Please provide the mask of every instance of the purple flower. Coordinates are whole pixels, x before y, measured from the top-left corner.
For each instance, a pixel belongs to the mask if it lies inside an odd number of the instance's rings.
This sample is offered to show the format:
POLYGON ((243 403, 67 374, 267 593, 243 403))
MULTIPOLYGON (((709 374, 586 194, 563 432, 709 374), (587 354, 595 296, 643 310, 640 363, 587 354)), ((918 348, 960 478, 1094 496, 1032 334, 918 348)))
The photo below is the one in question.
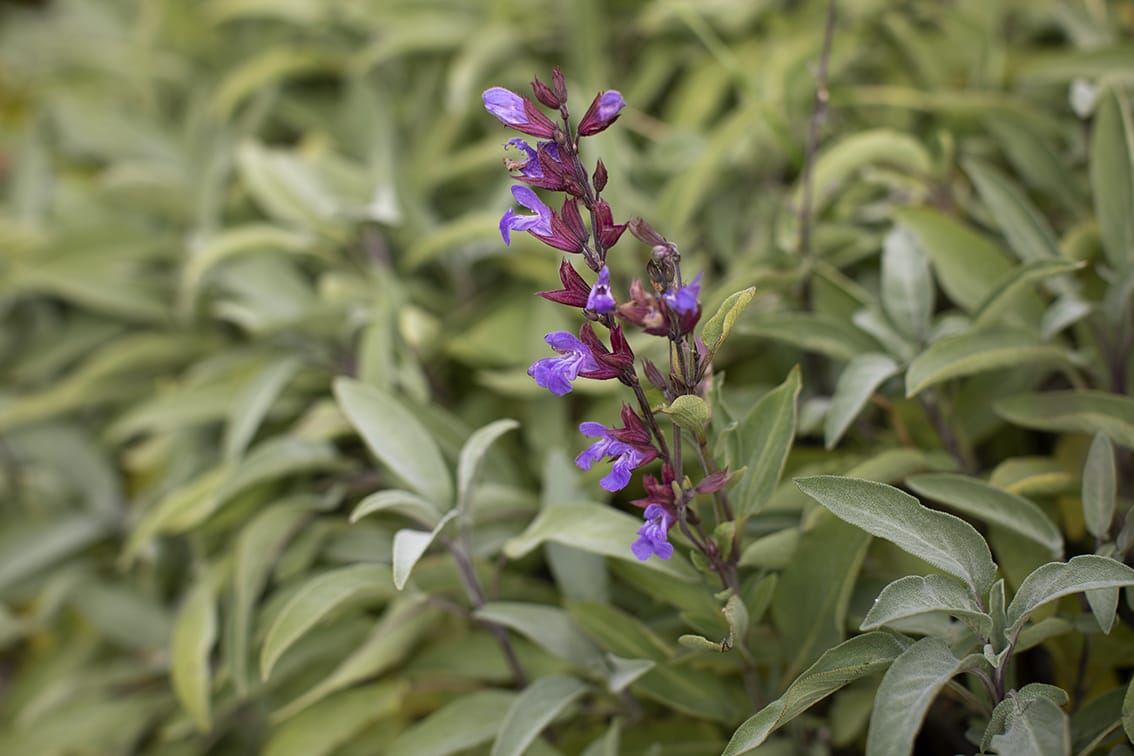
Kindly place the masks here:
POLYGON ((519 171, 519 177, 537 179, 542 178, 543 174, 538 157, 537 149, 531 147, 524 139, 517 137, 506 142, 504 146, 511 146, 524 153, 524 157, 519 160, 513 160, 505 157, 505 165, 508 170, 519 171))
POLYGON ((587 309, 600 313, 608 313, 613 311, 617 305, 610 291, 610 276, 608 267, 603 266, 599 272, 597 281, 590 290, 586 305, 587 309))
POLYGON ((536 215, 519 215, 510 207, 501 219, 499 226, 505 244, 510 245, 510 231, 531 231, 545 236, 550 235, 552 231, 551 225, 552 211, 538 197, 532 190, 524 186, 513 186, 511 191, 516 201, 524 207, 536 213, 536 215))
POLYGON ((601 369, 586 345, 573 335, 567 332, 551 332, 544 339, 559 355, 538 360, 529 367, 528 373, 539 386, 546 388, 557 396, 564 396, 572 390, 571 382, 582 373, 597 371, 601 369))
POLYGON ((631 545, 631 550, 638 559, 644 561, 648 559, 651 555, 655 555, 664 560, 668 560, 672 555, 675 548, 667 541, 668 531, 676 521, 666 508, 658 504, 651 504, 645 508, 644 516, 647 521, 637 532, 640 538, 631 545))
POLYGON ((682 315, 686 315, 697 310, 699 306, 698 299, 702 274, 699 273, 692 282, 675 290, 670 290, 663 293, 663 298, 668 306, 682 315))
POLYGON ((584 422, 578 427, 584 435, 600 438, 578 455, 575 461, 577 466, 584 470, 589 470, 594 463, 606 457, 613 459, 612 471, 600 481, 600 485, 609 492, 619 491, 630 482, 632 470, 648 461, 646 455, 636 447, 615 438, 610 429, 596 422, 584 422))
POLYGON ((619 92, 615 90, 609 90, 598 94, 592 102, 579 124, 578 130, 579 136, 589 136, 603 131, 617 119, 620 111, 627 105, 619 92))
POLYGON ((482 93, 482 99, 486 110, 507 126, 530 135, 549 139, 554 134, 555 126, 530 100, 502 87, 493 87, 482 93))

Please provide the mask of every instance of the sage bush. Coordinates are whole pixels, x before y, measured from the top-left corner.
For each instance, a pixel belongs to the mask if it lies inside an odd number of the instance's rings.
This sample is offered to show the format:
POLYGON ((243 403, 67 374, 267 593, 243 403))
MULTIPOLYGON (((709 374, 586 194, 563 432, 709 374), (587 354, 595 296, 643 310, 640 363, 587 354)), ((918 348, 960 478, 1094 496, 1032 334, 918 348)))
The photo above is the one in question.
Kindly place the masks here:
POLYGON ((756 0, 577 0, 51 0, 0 4, 0 754, 516 755, 888 754, 1131 755, 1134 727, 1134 11, 1123 0, 756 0))

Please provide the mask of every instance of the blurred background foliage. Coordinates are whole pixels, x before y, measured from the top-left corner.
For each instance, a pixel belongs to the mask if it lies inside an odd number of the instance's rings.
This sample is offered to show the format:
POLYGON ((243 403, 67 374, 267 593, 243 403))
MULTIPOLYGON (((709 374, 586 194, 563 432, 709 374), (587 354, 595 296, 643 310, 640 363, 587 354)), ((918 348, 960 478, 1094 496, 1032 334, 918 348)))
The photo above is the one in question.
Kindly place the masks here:
MULTIPOLYGON (((527 237, 503 247, 495 224, 511 200, 500 146, 510 135, 481 109, 480 91, 496 84, 517 90, 561 64, 580 113, 594 91, 617 87, 630 105, 616 126, 587 145, 607 163, 616 219, 642 215, 682 248, 688 270, 706 270, 706 312, 735 290, 756 284, 759 294, 717 362, 721 428, 802 363, 803 384, 786 474, 835 471, 893 483, 922 470, 962 470, 1037 499, 1077 554, 1104 542, 1127 555, 1132 415, 1128 403, 1084 407, 1078 416, 1111 417, 1121 473, 1117 527, 1103 538, 1075 515, 1083 460, 1096 422, 1052 422, 1055 409, 1022 401, 993 413, 994 402, 1028 391, 1079 389, 1128 396, 1131 370, 1131 87, 1134 83, 1134 5, 1120 0, 840 0, 830 65, 830 102, 813 168, 815 218, 802 254, 799 210, 826 2, 777 0, 202 0, 0 2, 0 752, 30 754, 453 753, 488 748, 517 692, 490 635, 463 613, 459 579, 447 554, 426 555, 404 594, 394 590, 389 571, 396 515, 347 521, 355 503, 398 480, 368 455, 331 395, 331 379, 346 374, 402 398, 452 465, 471 430, 506 416, 521 424, 493 448, 481 477, 473 553, 494 601, 545 605, 535 632, 511 616, 520 660, 531 679, 577 669, 599 651, 659 665, 629 688, 557 689, 570 706, 548 732, 496 747, 499 753, 717 754, 753 707, 730 660, 677 646, 681 632, 728 633, 711 594, 634 563, 533 555, 508 562, 501 549, 545 506, 593 497, 600 472, 580 477, 569 461, 581 447, 576 422, 616 416, 614 386, 583 385, 572 402, 549 397, 524 375, 546 332, 576 324, 532 291, 556 288, 556 257, 527 237), (903 311, 880 312, 886 255, 934 266, 903 311), (975 341, 962 338, 975 323, 996 326, 975 341), (848 363, 859 371, 838 394, 848 363)), ((748 556, 753 583, 778 574, 781 588, 753 618, 749 641, 768 698, 856 624, 887 577, 921 569, 885 545, 867 548, 851 544, 828 565, 814 563, 834 531, 814 535, 811 506, 785 481, 747 525, 764 545, 748 556), (800 640, 793 630, 821 625, 822 633, 800 640)), ((1134 664, 1134 635, 1121 622, 1084 662, 1076 634, 1049 641, 1034 673, 1075 690, 1076 704, 1113 689, 1134 664)), ((856 751, 873 689, 862 685, 836 698, 823 728, 810 721, 769 746, 769 753, 856 751)), ((1014 586, 1037 559, 1009 529, 992 535, 998 561, 1014 586)), ((610 261, 617 277, 639 276, 646 252, 625 239, 610 261)))

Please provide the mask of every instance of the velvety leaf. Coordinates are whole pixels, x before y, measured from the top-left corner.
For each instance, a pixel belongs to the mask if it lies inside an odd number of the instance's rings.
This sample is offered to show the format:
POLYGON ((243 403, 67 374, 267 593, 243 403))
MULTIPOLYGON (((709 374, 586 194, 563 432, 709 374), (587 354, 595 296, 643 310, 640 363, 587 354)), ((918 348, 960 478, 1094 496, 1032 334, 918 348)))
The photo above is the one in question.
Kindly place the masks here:
POLYGON ((415 565, 447 524, 458 515, 458 511, 454 509, 440 519, 432 531, 422 531, 410 529, 401 529, 395 534, 393 544, 393 581, 398 591, 403 590, 415 565))
POLYGON ((825 445, 827 449, 833 448, 879 386, 898 372, 900 366, 888 355, 875 353, 858 355, 848 363, 840 375, 825 419, 824 432, 825 445))
POLYGON ((1082 485, 1082 498, 1084 518, 1087 531, 1100 540, 1105 540, 1108 536, 1115 509, 1116 485, 1116 474, 1113 445, 1105 435, 1097 434, 1093 438, 1084 467, 1082 485))
POLYGON ((401 734, 389 747, 387 753, 391 756, 417 756, 424 754, 443 756, 464 751, 492 739, 518 694, 512 692, 488 689, 472 692, 455 699, 433 712, 401 734))
POLYGON ((799 488, 842 519, 876 536, 890 541, 904 550, 965 581, 977 594, 984 594, 992 584, 996 571, 988 546, 978 532, 966 522, 951 515, 925 508, 913 497, 888 485, 861 480, 831 476, 816 476, 796 480, 799 488))
POLYGON ((704 399, 693 395, 683 395, 678 397, 667 407, 663 407, 660 411, 667 415, 681 428, 688 431, 697 438, 703 438, 705 428, 710 420, 710 407, 704 399))
POLYGON ((462 506, 462 511, 466 511, 472 495, 472 488, 479 468, 491 444, 506 432, 519 428, 519 422, 509 419, 495 421, 479 429, 470 437, 461 450, 457 473, 458 486, 457 491, 458 501, 462 506))
POLYGON ((782 696, 745 721, 732 736, 722 756, 734 756, 748 752, 764 743, 771 733, 821 700, 853 681, 885 668, 904 651, 908 643, 889 633, 873 632, 852 638, 828 650, 793 682, 782 696))
POLYGON ((867 739, 866 752, 871 756, 907 756, 912 752, 914 741, 929 708, 940 691, 954 676, 983 662, 983 657, 974 655, 963 659, 956 658, 944 642, 934 637, 925 637, 904 650, 893 662, 883 677, 875 698, 867 739))
POLYGON ((1035 336, 1023 331, 997 329, 993 330, 977 330, 939 339, 913 360, 906 374, 906 396, 912 397, 929 387, 945 381, 986 371, 1017 367, 1025 365, 1035 370, 1042 366, 1057 365, 1068 361, 1065 350, 1057 346, 1043 343, 1035 336))
POLYGON ((1107 259, 1114 268, 1121 270, 1130 269, 1134 256, 1134 216, 1130 212, 1130 207, 1134 206, 1134 125, 1128 103, 1115 93, 1104 95, 1096 112, 1090 148, 1090 173, 1096 213, 1107 259))
POLYGON ((1104 634, 1109 634, 1115 622, 1120 594, 1120 589, 1116 587, 1091 589, 1084 592, 1091 610, 1104 634))
POLYGON ((1089 433, 1101 433, 1117 444, 1134 449, 1134 399, 1099 391, 1083 390, 1066 390, 1020 395, 999 401, 994 406, 995 411, 1007 420, 1022 426, 1041 430, 1089 433))
POLYGON ((386 598, 392 595, 393 579, 390 567, 380 564, 359 564, 332 570, 308 579, 302 587, 294 593, 278 614, 268 629, 261 652, 260 663, 261 676, 266 679, 283 653, 334 609, 351 600, 365 598, 386 598))
POLYGON ((416 492, 443 508, 451 507, 453 494, 450 475, 434 440, 413 415, 405 409, 404 402, 378 389, 344 378, 338 378, 334 384, 335 396, 343 410, 376 457, 416 492))
POLYGON ((887 585, 875 600, 861 625, 862 630, 873 630, 900 619, 935 613, 941 613, 962 619, 986 638, 992 631, 992 620, 979 606, 971 593, 963 583, 948 576, 929 575, 903 577, 887 585))
POLYGON ((668 560, 653 558, 640 563, 630 550, 630 546, 637 538, 637 532, 643 521, 608 506, 588 503, 558 505, 542 510, 524 532, 505 543, 504 552, 509 558, 518 559, 542 544, 548 542, 564 544, 587 552, 641 564, 646 567, 685 582, 697 581, 697 574, 685 559, 677 552, 668 560))
POLYGON ((1066 713, 1055 703, 1046 698, 1038 697, 1024 703, 1011 697, 1002 702, 1008 705, 1005 731, 992 736, 989 746, 992 752, 1008 756, 1027 753, 1036 756, 1063 756, 1071 752, 1070 724, 1066 713))
POLYGON ((1134 741, 1134 677, 1128 684, 1122 704, 1122 722, 1123 728, 1128 738, 1134 741))
POLYGON ((760 511, 768 502, 778 483, 795 435, 797 416, 797 401, 801 386, 801 375, 797 365, 783 383, 763 396, 748 413, 735 430, 739 454, 733 467, 747 467, 731 496, 736 516, 740 521, 760 511))
POLYGON ((978 479, 958 474, 945 474, 913 475, 906 483, 920 496, 936 500, 964 514, 1013 531, 1046 547, 1054 558, 1062 556, 1063 548, 1062 534, 1056 524, 1033 502, 1021 496, 998 488, 978 479))
POLYGON ((204 576, 198 580, 185 599, 176 617, 170 646, 171 660, 170 671, 172 686, 182 707, 188 712, 196 727, 203 732, 210 732, 212 725, 210 695, 211 676, 210 672, 209 655, 216 638, 217 617, 214 591, 209 578, 204 576))
POLYGON ((1030 614, 1039 607, 1064 596, 1093 589, 1134 585, 1134 569, 1110 558, 1093 555, 1079 555, 1064 563, 1052 562, 1039 567, 1025 579, 1006 610, 1009 636, 1019 631, 1030 614))
POLYGON ((900 333, 916 342, 923 342, 927 338, 935 303, 935 288, 927 257, 918 245, 917 240, 908 229, 898 226, 885 237, 881 261, 881 302, 890 322, 900 333))
POLYGON ((520 756, 541 731, 587 690, 587 686, 572 676, 553 675, 540 678, 531 683, 512 703, 502 723, 491 751, 491 756, 520 756))
POLYGON ((754 286, 735 293, 726 298, 717 311, 704 325, 702 331, 702 339, 709 350, 708 354, 713 355, 729 336, 739 316, 755 296, 756 290, 754 286))

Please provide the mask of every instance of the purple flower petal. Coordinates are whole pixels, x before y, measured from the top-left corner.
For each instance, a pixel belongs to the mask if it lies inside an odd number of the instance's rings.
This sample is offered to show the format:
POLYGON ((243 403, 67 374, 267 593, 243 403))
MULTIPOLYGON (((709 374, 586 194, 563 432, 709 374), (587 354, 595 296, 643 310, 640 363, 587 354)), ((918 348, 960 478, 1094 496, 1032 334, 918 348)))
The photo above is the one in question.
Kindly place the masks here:
POLYGON ((663 297, 668 305, 680 314, 684 315, 695 311, 698 306, 700 283, 703 274, 699 273, 692 282, 675 290, 664 292, 663 297))
POLYGON ((486 110, 506 125, 514 128, 528 124, 528 118, 525 111, 524 100, 521 96, 507 89, 500 87, 494 87, 485 91, 481 96, 486 110))
POLYGON ((599 313, 610 313, 616 308, 616 302, 610 290, 610 273, 607 267, 603 266, 600 271, 596 282, 593 286, 588 297, 586 308, 599 313))

